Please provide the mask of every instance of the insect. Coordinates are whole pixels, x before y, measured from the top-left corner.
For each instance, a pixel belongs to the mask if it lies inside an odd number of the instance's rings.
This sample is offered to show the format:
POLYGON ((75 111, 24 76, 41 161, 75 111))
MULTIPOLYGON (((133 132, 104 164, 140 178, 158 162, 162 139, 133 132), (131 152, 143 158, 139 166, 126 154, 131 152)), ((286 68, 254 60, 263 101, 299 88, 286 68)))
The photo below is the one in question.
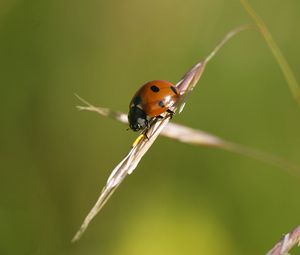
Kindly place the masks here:
POLYGON ((142 130, 149 127, 149 123, 152 119, 157 118, 162 118, 161 113, 167 112, 172 115, 175 113, 169 109, 178 101, 180 95, 178 89, 170 82, 162 80, 153 80, 143 85, 136 93, 133 97, 130 103, 129 108, 129 112, 128 116, 129 126, 133 131, 137 131, 142 130))

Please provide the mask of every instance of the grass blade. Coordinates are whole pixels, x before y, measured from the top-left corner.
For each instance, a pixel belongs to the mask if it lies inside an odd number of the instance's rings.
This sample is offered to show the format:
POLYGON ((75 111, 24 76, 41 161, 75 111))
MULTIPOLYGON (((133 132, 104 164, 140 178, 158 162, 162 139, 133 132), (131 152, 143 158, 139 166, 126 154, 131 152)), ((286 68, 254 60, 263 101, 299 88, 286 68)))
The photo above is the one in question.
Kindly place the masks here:
MULTIPOLYGON (((207 132, 197 129, 189 127, 177 123, 173 123, 169 122, 160 133, 160 135, 180 142, 188 144, 197 146, 201 146, 212 147, 221 149, 257 160, 279 168, 285 170, 291 174, 291 175, 299 177, 300 171, 300 167, 292 163, 291 163, 284 159, 266 152, 251 148, 229 141, 207 132)), ((85 101, 81 101, 88 106, 81 106, 77 109, 89 111, 96 112, 102 116, 111 118, 128 125, 127 115, 125 113, 117 112, 107 109, 109 108, 96 107, 85 101)), ((78 97, 80 100, 84 100, 82 98, 78 97)))
MULTIPOLYGON (((166 112, 161 115, 163 120, 154 119, 153 123, 151 123, 149 128, 138 137, 134 142, 129 152, 119 164, 115 167, 108 179, 97 201, 84 220, 80 228, 77 232, 72 240, 74 242, 80 239, 80 238, 87 228, 89 224, 96 215, 103 207, 113 193, 125 178, 127 175, 132 173, 142 158, 170 120, 171 115, 166 112)), ((221 47, 232 37, 247 28, 247 27, 231 30, 206 59, 198 63, 184 75, 182 80, 176 85, 180 92, 182 99, 179 104, 174 105, 169 109, 175 112, 179 106, 182 111, 181 105, 184 105, 188 97, 186 95, 191 92, 198 82, 205 68, 206 64, 221 47)), ((124 118, 122 114, 117 112, 114 112, 106 108, 98 108, 93 106, 83 99, 77 96, 81 101, 87 105, 87 107, 78 107, 78 109, 95 111, 102 115, 114 118, 124 123, 124 118)))
POLYGON ((240 0, 240 1, 244 8, 247 12, 252 18, 255 22, 258 27, 261 34, 265 40, 270 49, 280 68, 288 84, 290 90, 293 96, 297 102, 300 107, 300 87, 293 72, 290 67, 287 61, 282 53, 280 49, 277 45, 272 36, 261 17, 259 17, 257 13, 255 11, 249 4, 246 0, 240 0))

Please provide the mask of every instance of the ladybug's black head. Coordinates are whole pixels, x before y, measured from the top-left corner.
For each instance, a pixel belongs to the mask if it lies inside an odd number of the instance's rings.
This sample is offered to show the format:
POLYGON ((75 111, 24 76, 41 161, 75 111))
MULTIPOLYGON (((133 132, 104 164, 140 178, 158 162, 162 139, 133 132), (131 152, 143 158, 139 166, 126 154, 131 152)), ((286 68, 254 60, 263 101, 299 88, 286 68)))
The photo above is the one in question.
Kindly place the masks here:
POLYGON ((147 115, 144 113, 145 112, 136 106, 132 106, 130 109, 128 116, 129 126, 133 131, 138 131, 143 129, 148 126, 148 120, 147 115))

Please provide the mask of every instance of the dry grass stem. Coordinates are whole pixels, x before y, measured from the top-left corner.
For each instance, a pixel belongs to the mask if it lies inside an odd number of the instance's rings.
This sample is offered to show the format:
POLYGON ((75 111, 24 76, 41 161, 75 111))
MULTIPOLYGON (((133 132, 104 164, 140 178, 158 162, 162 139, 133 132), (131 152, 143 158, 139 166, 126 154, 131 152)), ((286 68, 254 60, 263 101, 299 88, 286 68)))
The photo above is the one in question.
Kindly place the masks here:
MULTIPOLYGON (((171 117, 169 113, 165 113, 162 120, 160 119, 154 119, 149 128, 139 136, 133 144, 129 152, 121 162, 114 169, 108 179, 106 184, 103 189, 98 200, 86 217, 80 228, 72 240, 73 242, 79 240, 91 221, 105 204, 116 189, 121 183, 127 175, 132 173, 137 166, 141 159, 151 146, 161 132, 168 123, 171 117)), ((182 80, 178 82, 176 86, 180 92, 181 98, 177 104, 173 108, 169 109, 175 112, 179 107, 179 111, 182 111, 184 105, 190 93, 196 85, 202 74, 207 63, 212 57, 231 37, 248 28, 249 27, 240 27, 229 32, 221 42, 205 60, 198 63, 189 71, 184 75, 182 80)), ((78 109, 82 109, 95 111, 105 116, 109 116, 117 119, 123 122, 124 120, 124 115, 111 111, 106 108, 97 108, 82 99, 81 99, 87 106, 86 108, 82 107, 78 109)))
POLYGON ((295 246, 297 245, 300 246, 300 226, 298 226, 289 233, 285 234, 281 239, 267 254, 268 255, 288 255, 290 250, 295 246))
MULTIPOLYGON (((94 206, 86 217, 78 232, 76 234, 72 240, 73 242, 79 239, 88 226, 91 221, 95 216, 101 209, 116 189, 121 183, 127 175, 132 173, 138 164, 141 159, 156 139, 160 132, 169 121, 171 116, 166 116, 162 121, 157 121, 151 125, 147 132, 147 136, 143 135, 140 136, 137 142, 134 143, 131 149, 124 159, 118 164, 112 172, 108 179, 106 184, 102 190, 101 194, 99 198, 94 206)), ((108 114, 108 112, 105 113, 108 114)))
MULTIPOLYGON (((217 136, 201 130, 189 127, 179 124, 169 122, 163 129, 159 134, 161 135, 180 142, 198 146, 203 146, 214 147, 218 148, 255 159, 269 164, 287 171, 290 173, 299 177, 300 169, 298 166, 291 163, 286 160, 266 152, 263 152, 256 149, 251 148, 232 142, 226 140, 217 136)), ((96 107, 88 103, 84 100, 83 102, 88 106, 78 106, 78 109, 96 112, 101 115, 105 117, 109 117, 119 121, 125 124, 128 124, 127 115, 124 113, 119 112, 115 112, 106 108, 96 107)), ((77 96, 82 102, 83 99, 77 96)))

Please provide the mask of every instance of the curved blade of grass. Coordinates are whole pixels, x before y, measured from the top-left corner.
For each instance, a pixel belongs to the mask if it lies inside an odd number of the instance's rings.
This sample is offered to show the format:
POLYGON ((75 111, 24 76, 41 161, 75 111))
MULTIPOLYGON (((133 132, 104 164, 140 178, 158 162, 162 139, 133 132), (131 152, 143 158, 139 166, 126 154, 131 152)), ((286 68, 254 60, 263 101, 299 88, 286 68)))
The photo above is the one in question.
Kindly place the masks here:
MULTIPOLYGON (((163 129, 168 123, 170 119, 170 114, 166 113, 162 115, 163 119, 159 120, 156 119, 146 131, 145 134, 140 135, 133 144, 131 149, 125 157, 115 168, 112 172, 96 203, 86 217, 80 228, 72 240, 72 242, 79 240, 91 221, 102 208, 116 189, 121 183, 127 175, 132 173, 144 155, 146 153, 163 129)), ((221 42, 205 60, 198 63, 189 71, 184 76, 182 80, 177 85, 181 95, 182 99, 179 104, 176 104, 171 110, 175 112, 180 105, 185 103, 187 99, 185 95, 191 92, 196 85, 200 78, 206 65, 213 55, 233 36, 249 27, 242 28, 244 29, 239 28, 229 32, 230 37, 227 35, 221 42)), ((121 116, 110 111, 104 108, 96 110, 100 113, 106 114, 117 117, 117 118, 121 116)))
POLYGON ((255 22, 258 27, 261 34, 265 40, 278 64, 279 65, 284 76, 289 86, 289 88, 292 94, 299 105, 300 107, 300 87, 293 72, 290 67, 288 63, 280 49, 277 45, 267 27, 262 19, 249 4, 246 0, 240 0, 241 3, 245 9, 255 22))

